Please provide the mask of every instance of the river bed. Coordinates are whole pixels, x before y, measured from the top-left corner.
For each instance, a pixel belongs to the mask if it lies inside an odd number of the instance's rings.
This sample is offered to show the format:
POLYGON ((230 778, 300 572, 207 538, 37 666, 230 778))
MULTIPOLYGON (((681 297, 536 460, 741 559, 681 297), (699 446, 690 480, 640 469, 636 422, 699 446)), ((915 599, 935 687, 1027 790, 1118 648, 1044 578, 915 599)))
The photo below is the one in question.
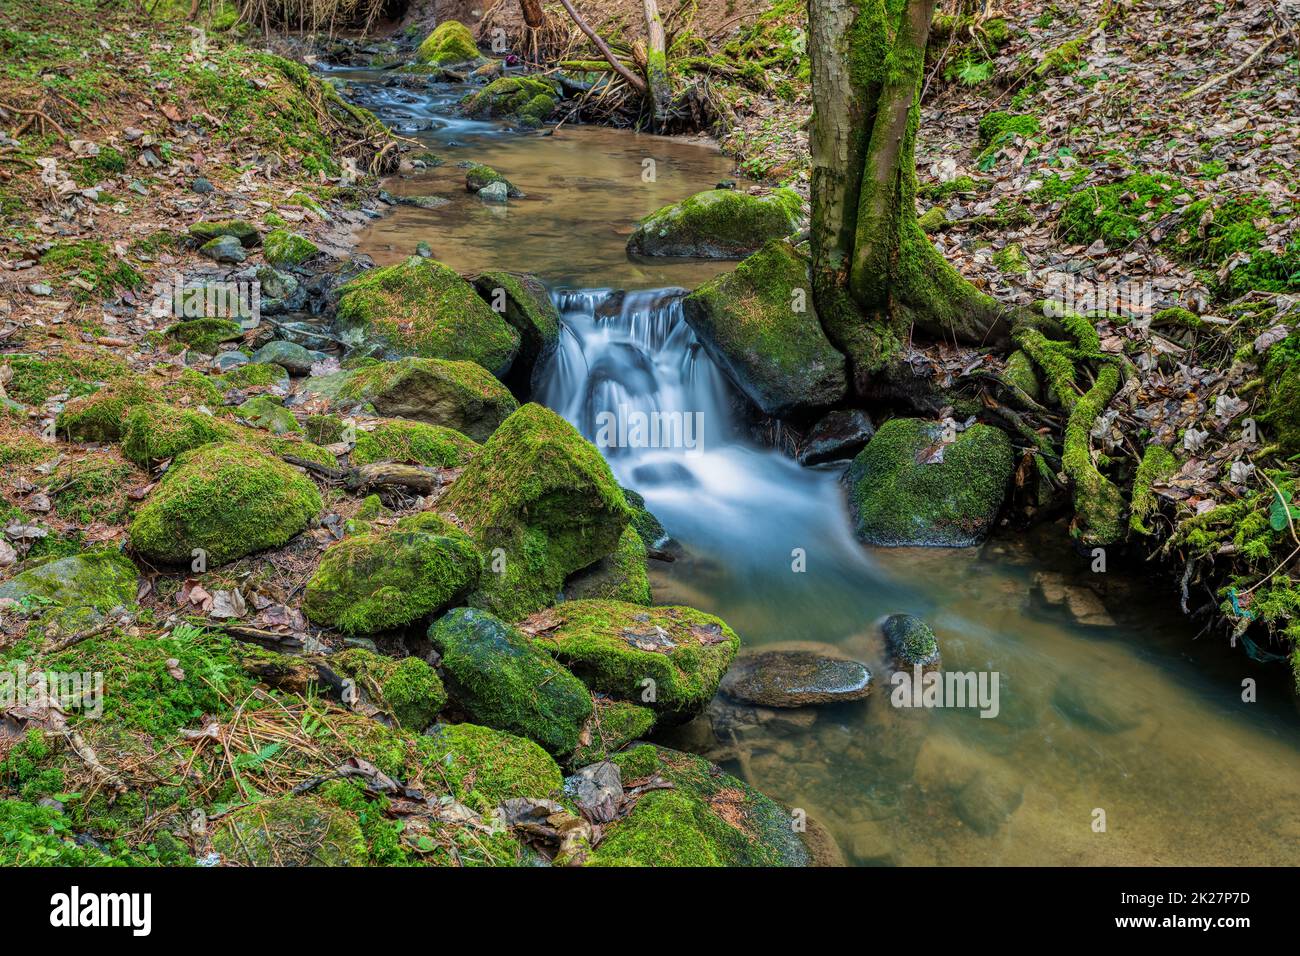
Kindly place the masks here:
POLYGON ((655 603, 687 603, 722 616, 750 647, 797 641, 831 645, 886 673, 877 625, 883 615, 904 611, 924 617, 939 635, 945 669, 999 674, 999 714, 986 720, 971 708, 904 711, 889 706, 887 685, 861 703, 779 712, 725 706, 673 733, 664 742, 704 753, 829 829, 850 864, 1295 864, 1300 854, 1300 721, 1282 668, 1260 668, 1180 615, 1175 594, 1153 575, 1093 574, 1056 525, 968 549, 867 549, 852 536, 836 464, 808 469, 749 440, 733 415, 730 387, 681 318, 680 293, 735 263, 629 260, 623 247, 636 219, 669 202, 737 176, 731 161, 710 144, 571 124, 550 135, 457 117, 452 107, 465 89, 452 84, 421 92, 382 85, 379 73, 335 70, 351 83, 349 95, 446 160, 442 166, 390 179, 390 193, 444 197, 436 209, 402 205, 364 230, 358 248, 382 265, 401 260, 425 240, 436 258, 465 273, 501 268, 536 273, 551 288, 565 320, 561 348, 535 377, 536 395, 592 437, 597 412, 622 407, 702 415, 704 442, 699 449, 616 449, 606 453, 620 482, 641 492, 678 545, 678 561, 651 563, 655 603), (463 161, 491 164, 528 195, 493 207, 465 191, 463 161), (1258 681, 1257 702, 1242 701, 1246 678, 1258 681))

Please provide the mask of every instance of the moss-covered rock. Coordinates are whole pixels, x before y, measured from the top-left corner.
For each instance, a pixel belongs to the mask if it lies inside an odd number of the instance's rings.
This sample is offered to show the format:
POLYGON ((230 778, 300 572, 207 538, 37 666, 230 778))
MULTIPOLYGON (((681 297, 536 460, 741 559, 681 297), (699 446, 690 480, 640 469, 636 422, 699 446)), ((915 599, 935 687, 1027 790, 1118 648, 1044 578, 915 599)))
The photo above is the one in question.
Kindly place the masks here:
POLYGON ((685 316, 711 356, 764 414, 782 417, 831 405, 845 398, 848 388, 845 358, 829 342, 814 311, 807 263, 787 242, 773 241, 745 260, 734 271, 707 282, 684 300, 685 316))
POLYGON ((658 776, 670 781, 674 787, 644 793, 628 817, 610 824, 587 866, 808 866, 812 858, 796 831, 792 814, 770 799, 702 758, 646 744, 613 756, 625 785, 658 776))
POLYGON ((389 357, 405 356, 474 361, 495 374, 505 375, 519 350, 520 334, 484 302, 471 284, 453 270, 433 260, 414 256, 399 264, 367 272, 342 287, 335 324, 345 342, 353 346, 362 346, 389 357))
POLYGON ((292 412, 284 406, 283 401, 270 395, 257 395, 246 400, 237 407, 237 416, 257 428, 266 430, 275 435, 282 435, 290 433, 301 433, 302 429, 292 412))
POLYGON ((370 408, 379 414, 410 419, 451 428, 476 441, 486 440, 501 423, 519 406, 508 390, 478 363, 409 358, 397 361, 376 363, 357 369, 311 379, 303 389, 309 394, 318 394, 329 398, 334 409, 370 408))
POLYGON ((1041 386, 1031 360, 1024 351, 1017 349, 1008 356, 1004 376, 1007 381, 1019 388, 1031 398, 1038 400, 1041 396, 1041 386))
POLYGON ((476 117, 493 117, 510 119, 523 126, 532 127, 539 125, 552 114, 559 100, 559 90, 547 80, 535 77, 510 76, 497 79, 486 86, 465 96, 460 103, 460 109, 468 115, 476 117))
POLYGON ((430 511, 401 519, 393 528, 350 536, 328 548, 305 588, 303 607, 313 622, 358 635, 372 634, 421 620, 441 610, 474 585, 481 571, 481 561, 468 535, 430 511))
POLYGON ((438 25, 419 46, 416 59, 418 63, 430 66, 448 66, 477 61, 480 57, 473 35, 467 25, 455 20, 446 20, 438 25))
POLYGON ((298 266, 320 251, 312 241, 301 235, 277 228, 267 235, 264 242, 263 255, 267 263, 275 267, 298 266))
POLYGON ((46 605, 53 605, 44 622, 59 632, 70 632, 89 625, 117 607, 132 607, 136 601, 139 572, 133 562, 119 551, 103 548, 61 558, 52 557, 28 562, 18 574, 0 584, 0 599, 11 599, 36 608, 46 605))
POLYGON ((251 362, 234 367, 219 375, 213 377, 215 386, 224 391, 272 388, 287 392, 291 383, 289 373, 281 365, 251 362))
POLYGON ((554 602, 567 576, 614 551, 631 516, 621 491, 599 451, 557 414, 539 405, 529 403, 504 421, 440 501, 440 507, 453 512, 467 525, 485 559, 486 571, 469 602, 512 622, 554 602))
POLYGON ((190 563, 194 549, 204 550, 209 565, 218 565, 264 549, 281 546, 305 529, 323 507, 316 484, 291 467, 244 444, 221 443, 205 445, 179 456, 135 516, 128 530, 132 547, 147 559, 165 564, 190 563))
POLYGON ((648 509, 644 497, 632 489, 623 486, 622 490, 626 501, 633 514, 631 525, 648 548, 655 548, 668 540, 667 531, 657 517, 648 509))
POLYGON ((361 866, 367 862, 367 847, 359 825, 347 812, 311 797, 285 796, 273 800, 261 801, 237 810, 221 819, 216 825, 211 847, 221 856, 223 864, 255 867, 340 866, 361 866))
POLYGON ((708 704, 739 647, 739 637, 719 618, 688 607, 648 607, 616 601, 588 600, 563 603, 554 613, 562 621, 558 627, 540 633, 535 640, 539 646, 555 655, 592 689, 615 698, 647 706, 668 721, 682 721, 700 712, 708 704))
POLYGON ((656 723, 656 714, 650 708, 598 695, 594 700, 595 709, 584 730, 583 738, 590 741, 579 746, 570 756, 567 762, 570 767, 578 768, 607 759, 630 743, 649 733, 656 723))
POLYGON ((1265 400, 1260 418, 1273 434, 1277 443, 1288 457, 1300 453, 1300 334, 1292 333, 1288 338, 1269 348, 1264 364, 1265 400))
POLYGON ((491 813, 505 800, 520 797, 547 799, 559 796, 564 782, 559 766, 536 742, 509 733, 469 723, 437 725, 429 735, 418 740, 416 758, 419 768, 430 778, 447 787, 453 797, 478 812, 491 813))
POLYGON ((206 407, 215 411, 221 408, 221 394, 208 378, 190 369, 184 369, 177 378, 159 371, 117 378, 91 394, 69 401, 57 419, 57 432, 70 440, 88 442, 111 442, 119 439, 128 413, 138 406, 153 402, 163 402, 182 407, 206 407))
POLYGON ((647 553, 643 539, 630 523, 623 533, 614 552, 594 564, 575 573, 566 581, 563 594, 566 601, 588 599, 606 599, 644 605, 651 605, 652 598, 646 563, 647 553))
POLYGON ((768 240, 784 238, 799 230, 802 202, 796 193, 787 189, 779 189, 762 198, 730 189, 716 189, 698 193, 678 203, 664 207, 642 219, 628 240, 628 252, 649 256, 679 256, 717 258, 742 258, 756 251, 768 240))
POLYGON ((1000 430, 977 423, 946 442, 941 424, 913 419, 893 419, 881 427, 848 469, 845 478, 856 532, 868 545, 965 547, 980 541, 989 530, 1000 509, 1013 466, 1010 440, 1000 430))
POLYGON ((939 667, 941 660, 940 648, 934 632, 924 620, 911 614, 895 614, 887 617, 881 624, 881 630, 887 650, 891 656, 896 667, 909 670, 917 665, 928 670, 939 667))
POLYGON ((332 467, 337 463, 335 456, 325 449, 292 435, 280 437, 196 410, 180 408, 159 402, 145 404, 132 409, 125 419, 121 448, 124 456, 142 467, 147 467, 203 445, 215 442, 239 442, 276 456, 289 455, 332 467))
POLYGON ((478 444, 455 430, 441 426, 398 419, 387 419, 357 431, 355 445, 351 453, 351 461, 357 465, 386 461, 437 467, 454 468, 465 464, 478 452, 478 444))
POLYGON ((466 191, 478 193, 485 188, 498 183, 505 185, 509 198, 520 198, 525 194, 520 190, 504 176, 493 168, 483 164, 476 164, 468 168, 466 175, 466 191))
POLYGON ((390 713, 401 727, 416 732, 422 731, 432 724, 447 702, 447 695, 441 679, 428 663, 417 657, 397 659, 377 654, 362 648, 350 648, 329 658, 331 669, 352 680, 365 691, 370 701, 390 713))
POLYGON ((238 322, 229 319, 213 318, 199 318, 180 322, 170 327, 165 334, 167 338, 178 346, 206 354, 214 354, 222 343, 236 341, 242 337, 244 331, 238 322))
POLYGON ((260 241, 260 234, 256 227, 243 220, 226 220, 203 221, 192 224, 189 228, 189 234, 201 244, 223 236, 231 236, 239 240, 244 247, 256 246, 260 241))
POLYGON ((465 608, 451 611, 432 625, 428 638, 442 656, 441 664, 455 700, 473 721, 534 740, 550 753, 561 756, 572 752, 579 744, 583 726, 592 713, 591 695, 582 682, 547 654, 534 647, 523 634, 484 611, 465 608))
POLYGON ((480 295, 493 310, 503 315, 506 321, 520 333, 521 342, 519 359, 528 369, 553 350, 559 339, 561 323, 559 314, 544 284, 533 275, 495 271, 480 274, 474 281, 480 295))

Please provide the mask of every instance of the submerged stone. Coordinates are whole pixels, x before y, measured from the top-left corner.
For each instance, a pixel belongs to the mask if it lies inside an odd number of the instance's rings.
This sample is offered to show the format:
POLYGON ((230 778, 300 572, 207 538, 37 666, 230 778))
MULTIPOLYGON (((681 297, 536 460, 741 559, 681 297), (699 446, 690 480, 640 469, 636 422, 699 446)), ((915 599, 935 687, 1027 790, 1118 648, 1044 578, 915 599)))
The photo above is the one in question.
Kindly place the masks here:
POLYGON ((896 667, 906 670, 919 666, 925 669, 938 668, 941 659, 940 650, 934 631, 921 619, 911 614, 895 614, 885 618, 880 627, 885 640, 886 648, 892 657, 896 667))
POLYGON ((863 664, 849 659, 830 657, 809 651, 787 650, 761 652, 741 655, 731 667, 721 682, 720 689, 733 699, 761 706, 787 708, 864 699, 871 691, 871 673, 863 664))
POLYGON ((859 409, 837 409, 828 413, 811 428, 797 458, 804 467, 852 458, 864 447, 874 434, 874 427, 867 413, 859 409))

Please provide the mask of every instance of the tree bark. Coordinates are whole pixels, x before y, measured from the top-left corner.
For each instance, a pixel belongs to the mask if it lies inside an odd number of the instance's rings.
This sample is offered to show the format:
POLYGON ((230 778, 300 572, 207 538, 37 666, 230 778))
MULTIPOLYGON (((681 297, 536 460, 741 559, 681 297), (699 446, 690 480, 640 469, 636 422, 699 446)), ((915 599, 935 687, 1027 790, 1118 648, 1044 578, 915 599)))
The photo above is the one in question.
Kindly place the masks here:
POLYGON ((643 0, 647 33, 646 64, 646 77, 650 102, 656 128, 662 128, 666 122, 671 101, 672 93, 667 67, 666 38, 664 26, 655 0, 643 0))
POLYGON ((848 356, 855 386, 861 394, 897 350, 899 342, 914 331, 935 338, 979 343, 1002 339, 1008 334, 1007 310, 962 278, 944 259, 917 225, 914 145, 919 120, 925 49, 936 0, 809 0, 810 45, 814 110, 811 131, 813 220, 811 234, 814 298, 828 336, 848 356))
POLYGON ((534 30, 546 25, 546 17, 541 0, 520 0, 520 5, 525 25, 534 30))

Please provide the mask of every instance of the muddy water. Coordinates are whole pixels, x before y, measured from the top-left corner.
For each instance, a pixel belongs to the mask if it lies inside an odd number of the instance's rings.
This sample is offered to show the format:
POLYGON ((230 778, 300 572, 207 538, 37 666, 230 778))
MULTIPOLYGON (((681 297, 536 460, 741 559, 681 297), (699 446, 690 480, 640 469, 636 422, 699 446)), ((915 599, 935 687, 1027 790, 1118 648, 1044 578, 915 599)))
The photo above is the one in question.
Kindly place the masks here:
POLYGON ((446 196, 449 202, 434 210, 403 206, 364 232, 360 248, 381 263, 398 260, 426 240, 436 257, 467 273, 497 267, 535 272, 551 285, 565 311, 565 344, 541 377, 539 396, 586 430, 594 410, 622 401, 648 408, 710 411, 704 451, 608 455, 619 480, 640 490, 682 548, 679 560, 652 568, 657 603, 688 603, 724 616, 751 647, 795 641, 829 644, 870 664, 879 682, 871 698, 859 704, 787 712, 738 707, 723 702, 666 741, 704 753, 829 828, 850 864, 1293 864, 1300 861, 1300 724, 1283 674, 1253 664, 1182 619, 1166 585, 1133 573, 1093 574, 1057 527, 967 550, 864 549, 850 535, 835 465, 809 470, 747 441, 727 418, 726 384, 676 321, 672 292, 627 295, 616 308, 606 291, 690 287, 728 265, 629 261, 622 248, 633 221, 660 205, 734 175, 729 160, 704 145, 567 125, 554 135, 518 134, 449 113, 459 89, 417 94, 378 86, 366 74, 353 74, 354 97, 446 159, 446 166, 389 182, 392 193, 446 196), (939 635, 945 669, 999 675, 998 716, 984 719, 974 710, 892 708, 876 621, 901 610, 925 617, 939 635), (464 193, 462 161, 487 162, 530 194, 500 210, 464 193), (1258 702, 1242 702, 1242 680, 1258 681, 1258 702), (656 160, 652 182, 640 175, 646 158, 656 160), (807 570, 791 567, 794 549, 802 550, 807 570))

